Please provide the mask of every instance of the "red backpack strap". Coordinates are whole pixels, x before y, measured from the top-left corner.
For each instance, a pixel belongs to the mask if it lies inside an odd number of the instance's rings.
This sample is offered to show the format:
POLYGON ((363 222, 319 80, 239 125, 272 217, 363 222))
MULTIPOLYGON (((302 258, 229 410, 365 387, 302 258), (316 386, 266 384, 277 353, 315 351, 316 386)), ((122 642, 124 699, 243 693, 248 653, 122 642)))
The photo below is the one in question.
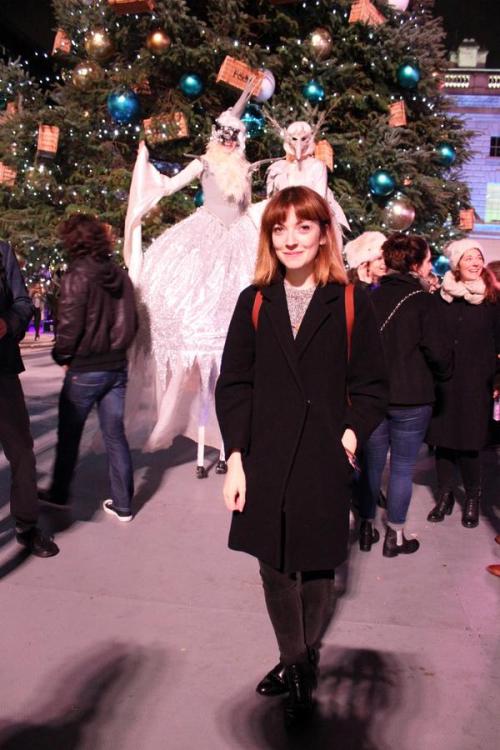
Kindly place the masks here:
POLYGON ((261 305, 262 307, 263 298, 262 291, 258 290, 255 297, 252 310, 252 323, 255 331, 257 331, 258 325, 259 316, 261 305))
POLYGON ((350 362, 352 332, 354 324, 355 315, 354 302, 354 284, 348 284, 345 289, 345 312, 346 322, 347 344, 347 361, 350 362))

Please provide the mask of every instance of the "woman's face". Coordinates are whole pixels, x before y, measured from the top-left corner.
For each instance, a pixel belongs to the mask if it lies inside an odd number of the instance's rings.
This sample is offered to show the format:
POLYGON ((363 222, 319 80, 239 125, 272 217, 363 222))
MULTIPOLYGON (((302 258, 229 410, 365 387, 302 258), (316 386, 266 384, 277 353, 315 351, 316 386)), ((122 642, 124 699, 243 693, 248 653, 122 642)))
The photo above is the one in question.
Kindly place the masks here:
POLYGON ((297 218, 294 207, 290 207, 285 222, 274 226, 272 230, 272 243, 279 261, 290 271, 313 271, 315 259, 317 255, 322 235, 320 223, 316 221, 297 218))
POLYGON ((427 279, 432 270, 431 253, 430 249, 428 248, 424 259, 420 265, 414 266, 414 270, 421 278, 427 279))
POLYGON ((382 276, 386 274, 387 270, 382 253, 380 256, 373 260, 368 264, 368 270, 371 280, 375 281, 382 276))
POLYGON ((461 281, 473 281, 478 279, 481 275, 484 265, 484 261, 481 252, 477 249, 473 248, 473 249, 466 251, 462 256, 459 262, 457 269, 460 275, 461 281))

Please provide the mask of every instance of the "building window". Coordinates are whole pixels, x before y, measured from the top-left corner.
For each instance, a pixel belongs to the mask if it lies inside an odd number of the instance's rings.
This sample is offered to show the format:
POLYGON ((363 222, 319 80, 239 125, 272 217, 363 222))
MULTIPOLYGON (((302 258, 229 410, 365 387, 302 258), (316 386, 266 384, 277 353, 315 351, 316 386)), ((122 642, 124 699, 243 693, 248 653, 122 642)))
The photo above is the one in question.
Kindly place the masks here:
MULTIPOLYGON (((486 212, 485 219, 486 223, 500 223, 500 183, 487 183, 486 208, 486 212)), ((496 140, 500 140, 500 138, 496 140)))
POLYGON ((500 157, 500 136, 496 137, 491 137, 490 142, 490 156, 493 157, 500 157))

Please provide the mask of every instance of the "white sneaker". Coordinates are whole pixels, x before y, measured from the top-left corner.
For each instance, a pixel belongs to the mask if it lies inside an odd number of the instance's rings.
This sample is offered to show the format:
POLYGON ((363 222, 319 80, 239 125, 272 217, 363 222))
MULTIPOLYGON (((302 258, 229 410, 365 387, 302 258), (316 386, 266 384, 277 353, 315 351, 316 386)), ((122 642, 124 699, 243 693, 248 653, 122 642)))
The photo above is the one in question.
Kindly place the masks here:
POLYGON ((105 512, 116 517, 119 521, 124 522, 130 522, 133 518, 133 514, 129 511, 123 511, 115 508, 112 499, 106 499, 103 503, 103 508, 105 512))

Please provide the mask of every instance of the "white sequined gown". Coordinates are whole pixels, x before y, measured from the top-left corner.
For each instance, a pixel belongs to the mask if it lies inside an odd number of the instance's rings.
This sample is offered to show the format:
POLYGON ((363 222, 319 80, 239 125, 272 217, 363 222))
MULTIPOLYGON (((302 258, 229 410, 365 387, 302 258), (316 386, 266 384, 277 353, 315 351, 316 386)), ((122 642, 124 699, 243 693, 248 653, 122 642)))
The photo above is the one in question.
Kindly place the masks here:
POLYGON ((199 159, 200 177, 204 195, 204 205, 189 216, 160 235, 145 252, 137 282, 140 312, 140 327, 136 348, 131 357, 131 398, 141 402, 139 424, 133 425, 134 430, 139 427, 146 439, 145 448, 151 450, 168 447, 176 435, 182 434, 196 440, 198 425, 205 424, 205 440, 208 445, 220 446, 220 436, 214 410, 213 393, 229 323, 239 294, 252 280, 255 264, 258 235, 256 227, 247 213, 247 206, 229 201, 224 197, 206 160, 199 159))

